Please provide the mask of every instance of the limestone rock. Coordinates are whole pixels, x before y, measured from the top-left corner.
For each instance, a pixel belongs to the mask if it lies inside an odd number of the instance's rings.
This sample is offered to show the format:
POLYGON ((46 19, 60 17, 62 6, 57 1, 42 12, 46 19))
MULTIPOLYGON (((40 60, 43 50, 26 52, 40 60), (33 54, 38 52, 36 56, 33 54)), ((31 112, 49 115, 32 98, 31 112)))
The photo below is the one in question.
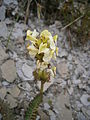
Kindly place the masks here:
POLYGON ((21 82, 23 83, 19 83, 18 86, 20 89, 27 91, 32 91, 32 88, 28 82, 21 82))
POLYGON ((58 112, 59 118, 56 120, 72 120, 72 114, 70 106, 69 97, 68 93, 65 93, 64 95, 63 91, 61 94, 57 96, 54 104, 55 108, 56 109, 57 109, 59 113, 58 112))
POLYGON ((7 60, 1 67, 2 73, 2 77, 8 81, 8 82, 12 83, 16 78, 17 77, 15 65, 13 60, 7 60))
POLYGON ((13 98, 9 93, 6 98, 8 103, 10 104, 10 108, 15 108, 17 105, 17 100, 13 98))
POLYGON ((64 62, 62 62, 57 65, 57 70, 59 74, 60 74, 62 78, 64 78, 68 77, 68 72, 69 72, 67 64, 64 62))
POLYGON ((3 61, 3 60, 7 59, 9 57, 8 54, 6 54, 4 50, 0 45, 0 65, 3 61))
POLYGON ((9 87, 7 91, 14 97, 18 97, 20 93, 20 89, 15 85, 13 86, 10 88, 9 87))
POLYGON ((6 24, 4 22, 0 22, 0 37, 2 37, 6 39, 8 35, 8 32, 6 24))
POLYGON ((5 14, 6 10, 5 6, 1 6, 0 9, 0 19, 2 22, 5 18, 5 14))
POLYGON ((82 103, 86 106, 89 106, 90 104, 90 95, 86 94, 83 94, 80 99, 82 103))
POLYGON ((34 80, 33 73, 33 68, 25 63, 24 65, 23 63, 22 70, 22 71, 25 77, 26 77, 30 80, 34 80))
POLYGON ((5 98, 6 94, 7 91, 5 87, 2 87, 0 90, 0 98, 3 99, 5 98))

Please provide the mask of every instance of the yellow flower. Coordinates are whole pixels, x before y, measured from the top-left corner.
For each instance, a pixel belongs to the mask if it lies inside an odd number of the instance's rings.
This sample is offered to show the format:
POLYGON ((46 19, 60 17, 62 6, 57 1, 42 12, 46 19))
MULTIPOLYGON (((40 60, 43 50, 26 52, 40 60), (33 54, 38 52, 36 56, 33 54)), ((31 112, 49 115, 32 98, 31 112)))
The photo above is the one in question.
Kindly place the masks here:
POLYGON ((43 53, 45 53, 50 50, 47 48, 47 43, 43 44, 42 42, 39 47, 39 49, 38 54, 43 53))
POLYGON ((48 39, 49 37, 50 35, 51 37, 51 33, 47 30, 45 30, 41 32, 40 37, 42 37, 48 39))
POLYGON ((47 68, 48 66, 48 64, 44 62, 39 62, 41 61, 37 60, 37 69, 43 70, 47 68))
POLYGON ((55 42, 56 43, 58 36, 59 35, 55 35, 53 38, 53 39, 55 42))
POLYGON ((30 40, 33 44, 35 44, 37 40, 36 37, 39 35, 38 32, 37 33, 35 29, 33 32, 29 30, 28 29, 27 34, 26 40, 30 40))
POLYGON ((49 51, 51 50, 48 51, 44 54, 43 61, 48 63, 48 61, 49 63, 53 55, 53 51, 49 51))
POLYGON ((38 50, 33 44, 28 46, 27 47, 28 51, 29 49, 29 54, 34 57, 35 57, 38 52, 38 50))
POLYGON ((58 52, 59 48, 57 46, 56 48, 56 54, 58 57, 58 52))
POLYGON ((53 40, 53 37, 51 36, 49 36, 50 42, 49 40, 50 44, 50 48, 55 51, 55 44, 53 40))

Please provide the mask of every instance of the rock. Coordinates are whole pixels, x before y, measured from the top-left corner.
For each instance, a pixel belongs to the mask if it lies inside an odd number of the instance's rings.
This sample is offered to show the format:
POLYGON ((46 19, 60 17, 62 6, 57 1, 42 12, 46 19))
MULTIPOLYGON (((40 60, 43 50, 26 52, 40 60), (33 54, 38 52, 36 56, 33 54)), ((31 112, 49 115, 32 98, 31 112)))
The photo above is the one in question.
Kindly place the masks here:
POLYGON ((68 76, 69 71, 68 68, 67 64, 64 62, 60 62, 57 66, 57 72, 60 74, 62 78, 67 78, 68 76))
POLYGON ((5 18, 6 9, 5 6, 1 6, 0 9, 0 19, 2 22, 5 18))
POLYGON ((10 105, 10 108, 15 108, 17 105, 17 100, 13 98, 10 94, 7 94, 7 98, 6 96, 7 101, 10 105))
POLYGON ((23 83, 19 83, 18 86, 20 89, 27 91, 30 91, 28 92, 32 91, 32 88, 28 82, 21 82, 23 83))
POLYGON ((8 32, 6 24, 4 22, 0 22, 0 37, 2 37, 6 39, 8 35, 8 32))
POLYGON ((13 60, 7 60, 1 67, 2 73, 2 77, 6 80, 11 83, 15 80, 17 76, 16 71, 15 65, 13 60))
POLYGON ((18 39, 19 37, 23 37, 24 35, 21 29, 19 28, 17 29, 15 28, 12 33, 12 35, 14 39, 18 39))
POLYGON ((15 85, 14 85, 10 88, 8 88, 7 92, 8 90, 8 94, 9 93, 14 97, 18 97, 20 93, 20 89, 15 85))
POLYGON ((90 95, 86 94, 83 94, 80 99, 83 104, 83 105, 88 106, 90 105, 90 95))
POLYGON ((0 112, 0 120, 4 119, 3 118, 2 114, 0 112))
POLYGON ((53 111, 51 110, 49 110, 49 112, 50 120, 56 120, 56 117, 53 111))
POLYGON ((4 4, 9 5, 11 4, 18 5, 18 4, 17 0, 4 0, 4 4))
POLYGON ((63 57, 67 57, 68 54, 67 51, 63 50, 61 51, 59 56, 62 58, 63 57))
POLYGON ((6 94, 7 91, 5 87, 2 87, 0 90, 0 98, 3 99, 5 98, 6 94))
POLYGON ((70 106, 69 97, 68 93, 65 93, 64 95, 63 91, 61 94, 56 97, 54 105, 54 108, 58 110, 59 114, 58 112, 58 119, 56 120, 72 120, 72 114, 70 106))
POLYGON ((80 112, 77 114, 78 120, 87 120, 84 115, 80 112))
MULTIPOLYGON (((50 80, 50 82, 46 82, 44 85, 44 87, 43 92, 44 92, 54 83, 54 79, 50 80)), ((37 85, 40 91, 41 86, 41 82, 39 81, 37 81, 37 85)))
POLYGON ((2 84, 4 86, 8 86, 10 84, 6 81, 3 81, 2 84))
POLYGON ((44 110, 48 111, 50 108, 49 104, 48 103, 44 103, 44 110))
POLYGON ((47 116, 45 113, 46 112, 42 112, 44 111, 40 108, 38 108, 38 113, 40 116, 41 120, 49 120, 48 114, 47 116))
POLYGON ((4 60, 5 60, 9 57, 8 54, 6 54, 4 50, 0 45, 0 63, 1 65, 4 60))
POLYGON ((30 66, 25 63, 24 65, 23 63, 22 69, 23 75, 28 79, 31 81, 34 80, 33 74, 33 70, 35 70, 30 66))
POLYGON ((70 95, 73 93, 73 87, 68 88, 68 91, 70 95))

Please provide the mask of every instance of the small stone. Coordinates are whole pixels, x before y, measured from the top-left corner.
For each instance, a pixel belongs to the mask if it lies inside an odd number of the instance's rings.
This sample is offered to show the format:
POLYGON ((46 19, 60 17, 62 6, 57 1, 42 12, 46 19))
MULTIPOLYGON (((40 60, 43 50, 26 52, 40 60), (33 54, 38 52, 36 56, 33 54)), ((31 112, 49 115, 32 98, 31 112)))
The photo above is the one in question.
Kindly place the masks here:
POLYGON ((4 0, 4 4, 9 5, 11 4, 18 5, 18 4, 17 0, 4 0))
POLYGON ((4 86, 8 86, 10 84, 6 81, 3 81, 2 84, 4 86))
POLYGON ((11 83, 15 80, 17 76, 16 71, 15 65, 13 60, 7 60, 1 67, 2 73, 2 77, 6 80, 11 83))
POLYGON ((30 81, 34 80, 33 73, 33 68, 25 63, 24 65, 23 63, 22 70, 22 71, 25 77, 26 77, 30 80, 32 80, 30 81))
POLYGON ((23 37, 24 35, 21 29, 19 28, 17 29, 16 27, 13 31, 12 36, 16 39, 20 38, 18 37, 23 37))
POLYGON ((14 108, 17 107, 17 100, 13 98, 9 93, 6 98, 8 103, 10 104, 10 108, 14 108))
POLYGON ((67 57, 68 54, 67 51, 63 50, 61 51, 59 56, 62 58, 63 57, 67 57))
POLYGON ((6 94, 7 91, 5 87, 2 87, 0 90, 0 98, 3 99, 5 98, 6 94))
POLYGON ((53 111, 51 110, 49 110, 49 112, 50 120, 56 120, 56 117, 53 111))
POLYGON ((78 119, 79 120, 87 120, 83 114, 79 112, 77 115, 78 119))
POLYGON ((57 70, 59 74, 60 74, 62 78, 64 78, 68 77, 68 72, 69 72, 67 64, 64 62, 62 62, 57 65, 57 70))
POLYGON ((68 93, 65 93, 64 95, 63 91, 61 94, 56 97, 54 105, 54 108, 58 110, 59 114, 58 112, 58 116, 59 120, 72 120, 72 114, 69 100, 69 96, 68 93))
POLYGON ((8 54, 6 54, 4 50, 0 45, 0 63, 1 65, 3 61, 9 57, 8 54))
POLYGON ((44 110, 48 111, 50 108, 49 104, 48 103, 44 103, 44 110))
POLYGON ((42 112, 44 111, 40 108, 38 108, 38 113, 40 116, 41 120, 49 120, 49 116, 44 113, 46 112, 42 112))
POLYGON ((15 85, 13 85, 10 89, 9 87, 7 91, 14 97, 18 97, 20 93, 20 89, 15 85))
POLYGON ((73 87, 68 88, 68 91, 70 95, 73 93, 73 87))
POLYGON ((20 89, 27 91, 32 91, 32 88, 28 82, 21 82, 23 83, 19 83, 18 86, 20 89))
POLYGON ((1 6, 0 9, 0 19, 2 22, 5 18, 5 14, 6 10, 5 6, 1 6))
POLYGON ((90 95, 87 94, 83 94, 80 99, 82 103, 86 106, 89 106, 90 104, 90 100, 89 102, 90 96, 90 95))
POLYGON ((8 32, 6 24, 4 22, 0 22, 0 37, 2 37, 6 39, 8 35, 8 32))

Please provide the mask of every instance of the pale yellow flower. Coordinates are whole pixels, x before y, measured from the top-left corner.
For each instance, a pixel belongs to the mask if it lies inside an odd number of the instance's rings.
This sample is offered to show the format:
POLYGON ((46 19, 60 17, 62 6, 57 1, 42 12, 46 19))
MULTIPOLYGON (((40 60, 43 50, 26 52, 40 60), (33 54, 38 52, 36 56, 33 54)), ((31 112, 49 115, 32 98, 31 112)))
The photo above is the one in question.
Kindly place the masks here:
POLYGON ((51 33, 47 30, 45 30, 41 32, 40 37, 42 37, 48 39, 49 37, 50 35, 51 37, 51 33))
POLYGON ((28 46, 27 47, 28 51, 29 49, 29 54, 34 57, 35 57, 38 52, 38 50, 33 44, 28 46))
POLYGON ((60 48, 56 47, 56 54, 58 57, 58 53, 59 49, 60 48))
POLYGON ((43 60, 45 62, 50 62, 50 60, 51 60, 53 55, 53 51, 49 51, 51 50, 47 51, 44 55, 43 60))
POLYGON ((49 51, 49 49, 47 47, 47 43, 43 44, 42 42, 39 47, 39 49, 38 54, 43 53, 45 53, 49 51))
POLYGON ((55 35, 53 38, 53 39, 55 42, 56 44, 58 36, 59 35, 55 35))
POLYGON ((50 48, 55 51, 55 47, 56 49, 54 41, 52 36, 49 36, 49 41, 50 39, 49 43, 50 41, 50 48))

